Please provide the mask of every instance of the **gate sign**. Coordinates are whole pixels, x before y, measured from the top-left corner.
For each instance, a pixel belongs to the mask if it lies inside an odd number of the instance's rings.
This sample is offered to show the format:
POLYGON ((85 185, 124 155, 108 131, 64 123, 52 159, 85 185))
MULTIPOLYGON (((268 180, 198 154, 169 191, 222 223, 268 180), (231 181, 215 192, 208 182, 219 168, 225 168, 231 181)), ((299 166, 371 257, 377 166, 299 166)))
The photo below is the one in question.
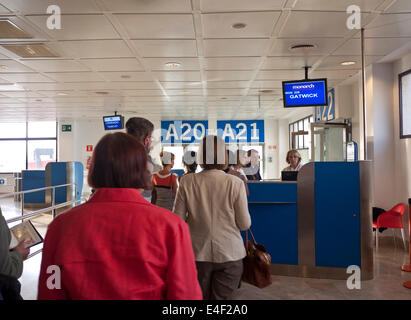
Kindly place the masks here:
POLYGON ((243 142, 252 143, 260 143, 264 142, 264 120, 222 120, 217 122, 217 134, 223 138, 226 143, 239 143, 243 142))
POLYGON ((208 121, 192 121, 178 120, 176 121, 161 121, 161 143, 182 143, 186 144, 194 143, 198 143, 207 135, 208 127, 208 121))
POLYGON ((326 122, 330 121, 335 120, 335 92, 334 88, 328 91, 328 106, 319 106, 315 108, 315 121, 326 121, 326 122))
POLYGON ((5 185, 6 183, 6 179, 2 178, 0 178, 0 185, 3 185, 1 184, 5 185))

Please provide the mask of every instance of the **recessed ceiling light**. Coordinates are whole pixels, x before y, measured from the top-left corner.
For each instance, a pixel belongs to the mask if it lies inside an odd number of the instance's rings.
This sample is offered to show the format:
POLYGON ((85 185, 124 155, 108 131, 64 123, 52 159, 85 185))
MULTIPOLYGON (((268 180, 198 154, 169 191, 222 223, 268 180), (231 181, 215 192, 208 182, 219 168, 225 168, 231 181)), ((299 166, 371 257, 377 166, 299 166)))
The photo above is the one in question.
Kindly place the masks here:
POLYGON ((102 95, 106 95, 109 93, 107 92, 103 92, 105 91, 101 92, 94 92, 97 94, 102 95))
POLYGON ((237 29, 242 29, 246 27, 246 24, 244 23, 236 23, 232 25, 232 28, 237 29))
POLYGON ((227 100, 227 98, 225 97, 221 97, 222 100, 227 100))
POLYGON ((265 93, 265 94, 269 93, 273 93, 273 90, 269 89, 264 89, 259 91, 261 92, 259 93, 265 93))
POLYGON ((69 95, 66 93, 60 92, 56 94, 59 96, 65 96, 69 95))
POLYGON ((344 61, 346 62, 342 62, 341 65, 346 66, 353 65, 357 63, 353 61, 344 61))
POLYGON ((164 64, 166 65, 165 66, 169 68, 173 68, 173 69, 181 67, 181 63, 177 62, 168 62, 164 64))
POLYGON ((4 65, 0 65, 0 69, 5 70, 9 69, 8 68, 8 66, 4 65))
POLYGON ((121 75, 121 78, 126 79, 128 79, 132 77, 129 75, 121 75))

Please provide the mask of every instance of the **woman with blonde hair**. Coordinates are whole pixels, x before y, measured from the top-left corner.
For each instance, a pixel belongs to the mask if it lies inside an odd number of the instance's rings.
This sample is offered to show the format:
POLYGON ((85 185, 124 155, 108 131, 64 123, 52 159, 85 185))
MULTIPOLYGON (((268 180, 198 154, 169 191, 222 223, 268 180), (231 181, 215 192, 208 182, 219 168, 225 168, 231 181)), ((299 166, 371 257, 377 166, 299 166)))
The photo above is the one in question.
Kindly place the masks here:
POLYGON ((302 166, 301 161, 301 156, 299 152, 297 150, 294 149, 290 150, 289 150, 286 157, 286 162, 290 165, 282 170, 283 171, 298 171, 300 170, 302 166))

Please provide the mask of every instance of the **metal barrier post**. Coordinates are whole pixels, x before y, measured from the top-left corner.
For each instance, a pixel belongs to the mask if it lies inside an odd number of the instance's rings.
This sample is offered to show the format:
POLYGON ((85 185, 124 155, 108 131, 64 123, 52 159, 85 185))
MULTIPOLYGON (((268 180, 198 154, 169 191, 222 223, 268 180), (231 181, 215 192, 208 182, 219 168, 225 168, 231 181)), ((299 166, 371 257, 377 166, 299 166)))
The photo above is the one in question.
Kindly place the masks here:
POLYGON ((52 194, 52 218, 54 219, 56 216, 56 212, 54 207, 55 205, 55 190, 54 186, 51 190, 52 194))
POLYGON ((24 210, 24 192, 21 197, 21 213, 22 217, 21 222, 23 222, 24 210))
MULTIPOLYGON (((403 265, 401 268, 402 271, 411 272, 411 236, 410 239, 410 244, 409 248, 410 260, 410 264, 408 265, 403 265)), ((409 211, 408 221, 409 223, 409 234, 411 231, 411 216, 410 218, 411 210, 411 198, 408 199, 409 211)), ((403 283, 403 286, 409 289, 411 289, 411 281, 408 281, 403 283)))

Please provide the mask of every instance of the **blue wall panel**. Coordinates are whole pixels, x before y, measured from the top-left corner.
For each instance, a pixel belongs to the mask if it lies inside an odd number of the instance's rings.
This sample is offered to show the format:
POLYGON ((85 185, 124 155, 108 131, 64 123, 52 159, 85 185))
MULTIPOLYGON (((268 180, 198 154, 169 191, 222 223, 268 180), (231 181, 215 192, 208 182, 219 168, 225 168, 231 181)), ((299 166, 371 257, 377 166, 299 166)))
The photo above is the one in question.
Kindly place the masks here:
POLYGON ((250 194, 249 199, 249 210, 252 222, 251 229, 256 239, 257 243, 263 244, 270 255, 271 255, 273 264, 290 264, 294 265, 298 264, 298 225, 297 202, 297 183, 266 183, 258 182, 256 183, 248 183, 250 194))
POLYGON ((317 266, 345 268, 350 265, 356 265, 361 266, 360 218, 359 179, 359 166, 358 162, 349 163, 345 162, 317 162, 315 165, 315 241, 316 263, 317 266))
MULTIPOLYGON (((46 187, 45 186, 45 170, 22 170, 22 191, 46 187)), ((37 191, 39 192, 28 193, 24 194, 24 203, 34 203, 38 204, 41 203, 45 203, 45 191, 37 191)))
POLYGON ((271 256, 273 264, 285 264, 298 265, 298 231, 297 204, 249 204, 249 210, 252 222, 251 229, 256 239, 257 243, 263 244, 267 251, 271 256))

